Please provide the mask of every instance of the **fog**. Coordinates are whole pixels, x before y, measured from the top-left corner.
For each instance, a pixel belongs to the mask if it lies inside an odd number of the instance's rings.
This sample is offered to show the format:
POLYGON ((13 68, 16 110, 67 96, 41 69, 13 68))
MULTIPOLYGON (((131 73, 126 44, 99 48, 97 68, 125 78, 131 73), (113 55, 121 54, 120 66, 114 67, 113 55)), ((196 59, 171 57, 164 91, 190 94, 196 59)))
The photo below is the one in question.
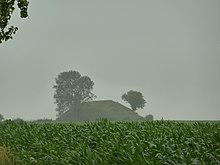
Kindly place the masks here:
POLYGON ((0 113, 6 118, 21 118, 27 120, 43 118, 55 118, 56 114, 53 96, 54 92, 53 85, 58 74, 64 71, 75 70, 90 77, 95 83, 93 92, 97 95, 96 100, 113 100, 129 107, 121 98, 122 94, 130 90, 136 90, 141 92, 147 102, 145 108, 137 111, 140 115, 152 114, 155 119, 186 120, 215 120, 220 119, 220 21, 220 1, 216 0, 208 1, 204 0, 184 1, 167 0, 133 1, 128 0, 96 1, 73 1, 69 0, 63 1, 48 1, 39 0, 30 2, 29 11, 29 19, 19 19, 19 11, 16 10, 10 23, 19 27, 13 39, 0 45, 0 113))

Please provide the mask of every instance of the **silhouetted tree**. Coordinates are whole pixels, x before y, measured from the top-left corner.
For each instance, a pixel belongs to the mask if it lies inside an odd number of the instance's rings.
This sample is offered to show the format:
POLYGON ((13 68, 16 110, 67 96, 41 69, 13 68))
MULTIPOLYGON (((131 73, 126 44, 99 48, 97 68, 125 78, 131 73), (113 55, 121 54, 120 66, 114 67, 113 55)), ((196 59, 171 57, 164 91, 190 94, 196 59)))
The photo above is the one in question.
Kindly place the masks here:
POLYGON ((78 114, 79 107, 82 102, 85 102, 91 100, 95 98, 95 95, 91 92, 93 89, 94 82, 87 76, 81 76, 79 72, 75 71, 70 71, 66 72, 61 72, 55 80, 57 84, 52 87, 55 88, 55 95, 54 93, 55 102, 57 105, 58 117, 68 110, 75 110, 77 116, 78 114))
POLYGON ((126 93, 122 95, 122 99, 130 104, 131 108, 131 109, 135 111, 136 109, 140 108, 142 109, 145 105, 146 102, 143 97, 142 93, 135 91, 131 90, 126 93))
POLYGON ((0 122, 4 120, 4 118, 2 114, 0 114, 0 122))
POLYGON ((28 0, 4 0, 0 0, 0 44, 4 41, 8 41, 6 40, 12 39, 12 35, 18 30, 18 28, 13 26, 8 27, 9 21, 13 12, 15 8, 15 1, 17 2, 17 5, 20 10, 20 16, 21 18, 25 18, 28 17, 28 4, 29 4, 28 0))

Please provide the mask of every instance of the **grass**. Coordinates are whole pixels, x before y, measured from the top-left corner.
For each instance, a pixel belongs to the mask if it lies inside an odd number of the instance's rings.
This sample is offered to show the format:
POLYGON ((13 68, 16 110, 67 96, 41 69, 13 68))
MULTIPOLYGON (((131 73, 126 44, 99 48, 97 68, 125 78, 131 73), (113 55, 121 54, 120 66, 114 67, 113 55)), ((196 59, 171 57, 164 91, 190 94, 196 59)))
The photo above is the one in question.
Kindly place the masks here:
POLYGON ((103 118, 107 118, 108 120, 115 121, 144 120, 144 118, 140 116, 135 112, 119 103, 109 100, 106 100, 102 101, 95 101, 83 103, 79 111, 79 115, 77 116, 74 111, 68 111, 61 116, 61 117, 56 120, 58 121, 95 121, 98 119, 103 118))

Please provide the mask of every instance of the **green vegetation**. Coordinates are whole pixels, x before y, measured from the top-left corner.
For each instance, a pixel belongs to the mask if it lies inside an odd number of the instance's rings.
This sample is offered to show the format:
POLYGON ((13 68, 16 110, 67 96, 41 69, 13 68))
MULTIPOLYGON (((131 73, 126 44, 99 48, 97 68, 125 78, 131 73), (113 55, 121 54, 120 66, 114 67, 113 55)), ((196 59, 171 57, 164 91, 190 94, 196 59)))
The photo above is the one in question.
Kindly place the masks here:
POLYGON ((122 99, 128 103, 130 104, 132 110, 134 111, 138 109, 139 108, 143 109, 143 108, 145 105, 146 101, 145 101, 141 92, 138 92, 136 91, 131 90, 126 93, 122 95, 122 99))
POLYGON ((20 16, 21 18, 25 18, 28 17, 28 4, 29 4, 28 0, 0 0, 0 44, 4 41, 6 41, 10 39, 12 39, 12 35, 15 34, 18 29, 17 27, 12 26, 8 27, 9 21, 11 18, 12 14, 15 9, 15 2, 17 2, 17 5, 20 10, 20 16))
POLYGON ((139 120, 145 120, 144 118, 140 116, 135 112, 134 112, 130 109, 124 106, 119 103, 109 100, 106 100, 102 101, 96 101, 88 102, 84 103, 80 106, 78 115, 75 114, 75 111, 70 110, 65 113, 58 118, 57 121, 94 121, 101 118, 107 118, 108 120, 115 121, 120 121, 139 120))
POLYGON ((80 72, 74 71, 70 71, 66 72, 61 72, 55 80, 57 84, 52 87, 55 88, 55 95, 54 93, 55 102, 57 106, 58 117, 64 113, 69 110, 74 111, 74 115, 78 117, 79 110, 79 106, 83 103, 92 100, 96 97, 95 96, 92 92, 94 84, 94 82, 87 76, 81 76, 80 72))
POLYGON ((110 122, 104 119, 97 122, 88 123, 81 125, 70 123, 63 124, 59 123, 55 124, 49 123, 41 124, 21 122, 17 123, 10 121, 6 121, 0 125, 0 145, 7 147, 14 156, 16 161, 21 164, 26 164, 30 165, 34 164, 61 165, 71 164, 90 165, 95 165, 99 164, 106 165, 130 165, 153 164, 164 164, 174 165, 179 164, 183 165, 214 164, 212 165, 220 164, 220 122, 211 123, 205 122, 197 122, 190 124, 179 122, 162 121, 146 122, 110 122))

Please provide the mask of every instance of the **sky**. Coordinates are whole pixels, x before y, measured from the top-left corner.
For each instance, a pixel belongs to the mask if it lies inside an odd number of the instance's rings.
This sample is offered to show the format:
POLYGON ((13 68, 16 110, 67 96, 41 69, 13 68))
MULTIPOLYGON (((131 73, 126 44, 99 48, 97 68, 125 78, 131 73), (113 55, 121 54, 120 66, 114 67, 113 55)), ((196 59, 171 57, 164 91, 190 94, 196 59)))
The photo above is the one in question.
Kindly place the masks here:
POLYGON ((56 119, 56 114, 54 100, 54 92, 55 78, 62 72, 72 70, 80 72, 82 76, 89 76, 95 83, 93 92, 97 95, 96 100, 113 100, 129 107, 120 97, 129 90, 135 90, 142 93, 147 103, 143 109, 136 112, 143 116, 152 114, 155 119, 180 120, 220 120, 220 0, 209 1, 205 0, 186 0, 182 1, 170 0, 119 0, 104 1, 96 0, 92 1, 88 0, 72 1, 73 0, 57 1, 31 0, 29 7, 29 19, 20 19, 18 8, 13 14, 10 24, 19 28, 13 39, 0 45, 0 113, 6 118, 32 120, 45 118, 56 119))

